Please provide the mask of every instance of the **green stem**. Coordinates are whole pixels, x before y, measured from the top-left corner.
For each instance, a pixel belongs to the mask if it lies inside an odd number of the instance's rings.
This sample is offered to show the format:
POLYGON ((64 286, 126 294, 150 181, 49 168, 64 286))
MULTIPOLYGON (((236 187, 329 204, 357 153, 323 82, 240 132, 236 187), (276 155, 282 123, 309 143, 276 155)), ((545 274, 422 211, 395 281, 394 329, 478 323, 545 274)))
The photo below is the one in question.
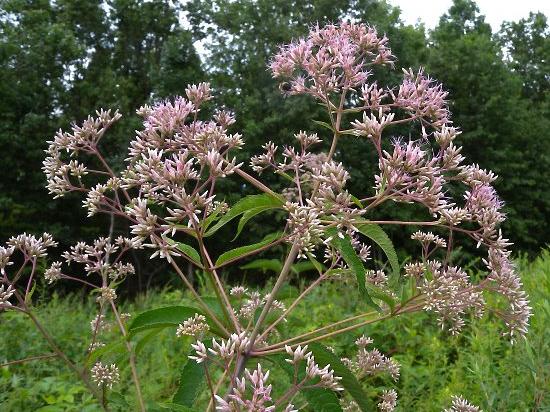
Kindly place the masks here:
POLYGON ((127 337, 127 333, 124 325, 120 318, 118 311, 113 301, 111 301, 111 307, 115 316, 117 323, 122 334, 124 338, 126 347, 129 357, 129 362, 131 369, 132 379, 133 379, 137 397, 141 412, 145 412, 146 410, 145 405, 142 394, 141 389, 139 378, 137 371, 136 363, 135 354, 134 350, 130 342, 127 337))

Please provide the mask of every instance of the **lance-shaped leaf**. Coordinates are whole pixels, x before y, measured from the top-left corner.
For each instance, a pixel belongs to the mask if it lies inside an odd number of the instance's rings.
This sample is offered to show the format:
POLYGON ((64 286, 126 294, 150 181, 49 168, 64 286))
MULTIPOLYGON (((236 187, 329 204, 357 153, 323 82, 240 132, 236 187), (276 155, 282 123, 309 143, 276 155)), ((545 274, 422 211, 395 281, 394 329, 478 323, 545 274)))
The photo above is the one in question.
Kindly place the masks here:
POLYGON ((191 246, 184 243, 178 242, 176 242, 176 245, 177 249, 183 253, 191 260, 197 265, 202 267, 201 259, 199 254, 198 251, 191 246))
POLYGON ((192 407, 197 397, 200 393, 205 383, 205 365, 199 363, 189 358, 187 362, 183 368, 180 376, 180 380, 177 392, 175 394, 172 401, 175 404, 187 407, 192 407))
POLYGON ((104 356, 106 355, 113 356, 127 353, 127 351, 123 337, 114 341, 103 346, 97 348, 92 351, 86 360, 86 366, 89 367, 104 356))
POLYGON ((336 132, 335 131, 334 127, 330 124, 326 122, 317 120, 312 120, 313 123, 322 127, 326 128, 331 131, 334 132, 336 132))
POLYGON ((239 221, 238 225, 237 232, 233 239, 234 241, 238 237, 248 221, 257 215, 265 211, 274 209, 280 206, 269 205, 264 206, 255 207, 243 213, 239 221))
POLYGON ((301 261, 296 263, 291 266, 291 272, 297 274, 295 275, 299 275, 302 273, 310 271, 316 271, 318 266, 315 264, 320 262, 305 261, 301 261))
POLYGON ((146 330, 170 327, 176 327, 185 320, 193 316, 198 313, 205 316, 208 324, 213 332, 218 334, 220 333, 214 322, 200 310, 196 308, 185 306, 167 306, 169 307, 158 308, 146 311, 138 315, 132 322, 129 328, 130 335, 146 330))
POLYGON ((205 237, 210 236, 230 221, 253 209, 265 208, 264 210, 281 207, 283 205, 283 201, 277 197, 266 194, 260 194, 258 195, 253 195, 247 196, 239 201, 214 225, 205 233, 205 237))
POLYGON ((270 244, 283 236, 283 233, 275 233, 268 235, 261 241, 257 243, 236 248, 226 252, 219 256, 215 264, 217 267, 222 265, 225 263, 235 260, 259 249, 270 244))
POLYGON ((324 346, 316 342, 314 342, 309 345, 309 349, 313 354, 317 363, 322 367, 330 364, 330 368, 334 370, 335 375, 342 378, 340 383, 348 394, 354 399, 362 411, 374 411, 375 407, 372 402, 368 399, 367 395, 361 385, 353 374, 341 361, 338 357, 324 346))
POLYGON ((357 255, 351 243, 351 240, 348 235, 343 235, 340 237, 336 228, 330 228, 326 231, 332 238, 332 243, 340 253, 342 257, 351 270, 355 274, 360 292, 367 304, 379 311, 382 311, 380 307, 373 301, 366 288, 366 271, 361 260, 357 255))
POLYGON ((388 236, 379 225, 366 222, 364 223, 359 223, 355 225, 359 231, 377 244, 384 252, 389 262, 392 269, 392 273, 389 279, 390 287, 395 287, 399 279, 400 267, 398 257, 392 242, 388 236))
POLYGON ((250 270, 254 269, 262 271, 264 273, 268 271, 272 271, 279 274, 282 269, 282 264, 280 260, 276 259, 257 259, 244 265, 239 267, 241 268, 239 269, 250 270))
POLYGON ((190 260, 198 266, 203 268, 200 255, 196 249, 191 246, 184 243, 175 241, 172 239, 165 237, 166 241, 171 245, 175 245, 177 249, 181 252, 190 260))

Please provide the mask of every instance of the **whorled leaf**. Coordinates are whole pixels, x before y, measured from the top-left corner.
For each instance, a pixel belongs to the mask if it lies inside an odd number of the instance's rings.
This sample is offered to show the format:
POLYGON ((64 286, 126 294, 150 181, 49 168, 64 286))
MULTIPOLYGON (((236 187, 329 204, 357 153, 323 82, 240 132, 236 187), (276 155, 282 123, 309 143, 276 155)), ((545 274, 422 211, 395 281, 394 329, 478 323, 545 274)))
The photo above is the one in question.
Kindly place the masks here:
MULTIPOLYGON (((268 210, 274 208, 278 208, 282 206, 283 202, 282 200, 274 196, 267 194, 260 194, 254 195, 247 196, 240 200, 209 229, 205 233, 205 237, 211 236, 227 223, 253 209, 266 208, 263 210, 268 210)), ((246 223, 247 219, 244 223, 246 223)))
POLYGON ((234 260, 269 244, 281 238, 284 235, 281 233, 275 233, 268 235, 261 241, 257 243, 236 248, 226 252, 219 256, 215 264, 216 266, 220 266, 226 263, 234 260))
POLYGON ((399 279, 400 266, 397 254, 394 246, 391 240, 381 227, 378 225, 365 221, 365 223, 359 223, 355 224, 360 233, 366 236, 377 244, 383 251, 388 259, 389 262, 392 269, 392 273, 389 278, 390 287, 396 287, 399 279))
POLYGON ((339 236, 336 228, 330 228, 326 231, 332 238, 332 243, 340 253, 346 263, 356 276, 359 290, 362 296, 365 300, 367 304, 379 311, 382 311, 379 305, 375 303, 366 288, 366 271, 360 258, 359 258, 352 245, 351 240, 347 234, 342 237, 339 236))
POLYGON ((174 404, 186 407, 192 407, 196 399, 202 390, 205 384, 205 366, 189 358, 183 368, 181 373, 178 388, 173 397, 172 401, 174 404))

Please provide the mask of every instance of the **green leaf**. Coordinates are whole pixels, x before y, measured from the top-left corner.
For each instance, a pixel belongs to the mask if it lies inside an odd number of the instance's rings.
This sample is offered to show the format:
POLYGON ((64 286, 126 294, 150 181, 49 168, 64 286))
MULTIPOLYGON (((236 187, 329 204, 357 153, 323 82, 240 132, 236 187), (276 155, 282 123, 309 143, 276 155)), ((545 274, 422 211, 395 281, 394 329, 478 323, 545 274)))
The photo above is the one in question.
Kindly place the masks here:
POLYGON ((394 297, 384 291, 378 287, 367 282, 366 287, 370 296, 376 299, 379 299, 386 303, 390 308, 390 311, 393 312, 395 308, 396 303, 394 297))
POLYGON ((328 129, 333 132, 335 131, 332 125, 328 123, 323 121, 313 120, 312 120, 314 124, 315 124, 328 129))
POLYGON ((220 212, 222 208, 224 205, 222 201, 206 218, 202 223, 204 231, 206 231, 210 225, 220 217, 220 212))
POLYGON ((202 267, 201 257, 197 250, 191 246, 181 242, 177 242, 170 238, 166 238, 167 242, 171 245, 176 245, 176 248, 184 254, 194 263, 198 266, 202 267))
POLYGON ((391 240, 379 225, 366 222, 364 223, 356 224, 357 229, 364 235, 366 236, 376 243, 384 252, 389 262, 393 272, 389 278, 389 283, 390 287, 394 288, 399 280, 400 266, 396 251, 391 240))
POLYGON ((319 273, 319 274, 323 273, 326 269, 326 267, 315 258, 312 254, 308 252, 307 254, 309 261, 313 264, 315 268, 319 273))
POLYGON ((260 270, 264 273, 268 271, 272 271, 279 274, 282 269, 282 264, 280 260, 276 259, 257 259, 244 265, 239 267, 240 269, 249 270, 254 270, 252 269, 260 270))
MULTIPOLYGON (((169 411, 170 412, 199 412, 195 409, 169 402, 168 403, 164 402, 165 403, 158 403, 157 405, 160 409, 153 410, 152 412, 160 411, 163 412, 169 411)), ((152 409, 148 409, 149 412, 152 409)))
POLYGON ((207 322, 212 329, 217 329, 214 323, 210 319, 209 317, 196 308, 184 306, 170 306, 168 307, 158 308, 146 311, 140 314, 134 319, 129 328, 130 335, 146 330, 170 327, 177 327, 182 322, 190 317, 194 316, 196 313, 201 314, 206 317, 207 322))
POLYGON ((257 243, 236 248, 226 252, 221 255, 216 261, 215 266, 220 266, 226 262, 231 261, 265 246, 282 237, 282 233, 279 232, 268 235, 261 241, 257 243))
POLYGON ((287 283, 282 286, 278 292, 276 296, 277 300, 294 299, 295 299, 300 295, 300 291, 297 287, 290 285, 287 283))
POLYGON ((206 237, 210 236, 230 221, 252 209, 257 208, 264 207, 277 208, 283 206, 283 201, 276 197, 266 194, 261 194, 257 195, 253 195, 247 196, 236 203, 219 221, 206 232, 204 236, 206 237))
POLYGON ((152 329, 149 333, 145 334, 142 338, 137 341, 134 351, 136 356, 143 350, 146 344, 154 338, 163 330, 164 330, 164 327, 160 327, 158 328, 152 329))
MULTIPOLYGON (((220 322, 225 324, 225 326, 231 328, 231 326, 225 323, 226 317, 225 319, 226 313, 224 307, 216 296, 201 296, 201 298, 204 303, 210 310, 220 321, 220 322)), ((221 336, 226 336, 220 333, 217 327, 212 321, 212 324, 209 323, 212 332, 217 334, 221 336)), ((197 307, 199 312, 202 312, 202 310, 198 304, 191 303, 190 305, 197 307)))
POLYGON ((314 411, 325 412, 343 412, 338 398, 336 394, 332 391, 328 389, 322 388, 314 388, 312 389, 306 389, 301 391, 311 407, 310 410, 314 411))
POLYGON ((323 367, 329 364, 334 371, 336 376, 343 378, 340 382, 348 394, 352 396, 362 411, 371 411, 375 410, 375 406, 369 400, 361 385, 351 371, 342 363, 340 359, 324 346, 316 342, 312 342, 309 347, 320 367, 323 367))
POLYGON ((91 352, 86 360, 87 367, 92 365, 99 359, 106 355, 115 355, 126 354, 126 349, 124 339, 120 338, 113 342, 107 344, 96 349, 91 352))
POLYGON ((116 406, 118 411, 119 410, 128 410, 131 408, 123 394, 119 392, 114 391, 110 391, 108 397, 109 404, 111 407, 116 406))
POLYGON ((413 277, 409 277, 409 278, 405 280, 406 281, 402 283, 401 288, 401 296, 400 303, 402 304, 406 302, 411 296, 412 298, 412 292, 414 284, 415 281, 413 277))
POLYGON ((291 266, 291 270, 294 274, 298 275, 304 272, 313 271, 317 269, 317 268, 316 264, 310 261, 301 261, 303 262, 298 262, 294 264, 291 266))
POLYGON ((183 368, 180 377, 179 387, 173 398, 172 403, 188 407, 192 407, 205 382, 205 374, 204 365, 198 363, 193 360, 189 359, 183 368))
POLYGON ((356 197, 352 195, 351 194, 351 198, 352 202, 360 208, 362 209, 364 207, 361 201, 361 200, 356 197))
POLYGON ((271 206, 262 206, 253 208, 244 212, 240 220, 239 221, 236 236, 232 239, 234 240, 239 236, 246 223, 255 216, 265 211, 274 209, 278 207, 279 206, 275 206, 269 205, 271 206))
POLYGON ((360 293, 364 298, 367 304, 379 311, 383 310, 373 301, 366 288, 366 271, 361 260, 357 255, 351 243, 351 241, 348 235, 345 235, 342 239, 338 234, 336 228, 330 228, 327 232, 332 238, 332 242, 341 254, 346 263, 356 276, 357 281, 360 293))
POLYGON ((195 249, 191 246, 184 243, 178 242, 176 242, 177 249, 183 253, 197 265, 202 267, 202 264, 200 255, 196 249, 195 249))

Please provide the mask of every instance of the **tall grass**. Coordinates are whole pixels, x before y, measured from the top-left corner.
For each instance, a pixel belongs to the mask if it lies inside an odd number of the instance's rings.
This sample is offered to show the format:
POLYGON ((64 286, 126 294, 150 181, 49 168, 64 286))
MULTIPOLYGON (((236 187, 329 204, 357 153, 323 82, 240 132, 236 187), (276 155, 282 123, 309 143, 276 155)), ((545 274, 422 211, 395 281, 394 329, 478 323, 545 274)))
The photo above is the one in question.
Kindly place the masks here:
MULTIPOLYGON (((438 328, 434 318, 424 314, 407 315, 389 322, 371 325, 339 341, 340 346, 333 349, 339 354, 352 347, 354 339, 364 333, 373 338, 376 346, 401 364, 401 379, 396 383, 379 377, 367 383, 376 392, 382 387, 395 387, 399 394, 398 411, 439 411, 449 406, 451 395, 461 394, 486 411, 550 411, 550 267, 550 251, 545 251, 535 261, 519 260, 518 265, 534 311, 528 339, 513 346, 500 336, 499 323, 488 312, 483 319, 470 321, 462 335, 453 337, 438 328)), ((99 411, 85 389, 63 365, 53 358, 0 367, 0 411, 99 411)), ((165 330, 155 340, 144 344, 139 355, 139 371, 142 378, 145 398, 150 400, 150 410, 163 410, 161 404, 169 400, 177 385, 179 369, 185 364, 190 342, 176 338, 173 330, 165 330), (165 371, 174 371, 170 376, 165 371)), ((40 304, 37 313, 72 358, 83 361, 91 332, 89 323, 95 311, 94 302, 78 294, 63 298, 54 297, 40 304)), ((298 333, 307 331, 319 324, 337 320, 357 310, 357 302, 340 283, 335 282, 318 289, 295 311, 292 328, 298 333)), ((0 363, 51 353, 27 320, 17 312, 0 313, 0 363)), ((133 313, 150 308, 182 303, 187 300, 183 292, 157 290, 126 304, 124 310, 133 313)), ((112 410, 131 410, 132 392, 128 370, 122 370, 121 382, 110 396, 112 410)), ((116 352, 106 361, 116 361, 116 352)))

